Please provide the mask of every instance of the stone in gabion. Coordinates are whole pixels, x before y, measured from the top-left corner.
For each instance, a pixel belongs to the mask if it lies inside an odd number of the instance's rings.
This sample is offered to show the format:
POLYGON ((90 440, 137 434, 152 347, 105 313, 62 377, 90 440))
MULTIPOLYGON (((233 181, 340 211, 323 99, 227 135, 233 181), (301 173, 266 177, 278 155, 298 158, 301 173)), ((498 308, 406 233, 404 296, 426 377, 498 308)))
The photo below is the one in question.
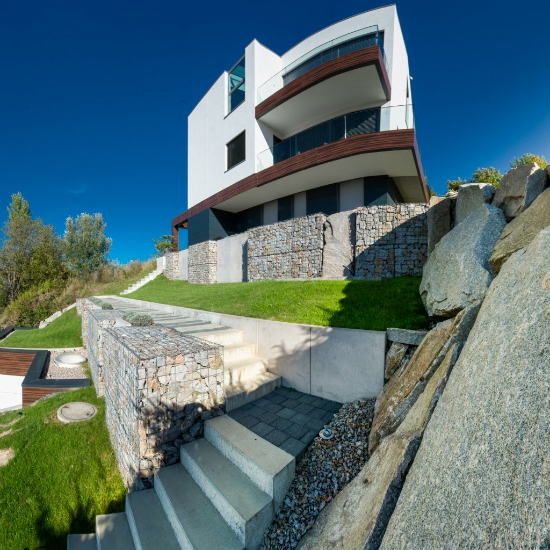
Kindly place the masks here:
POLYGON ((188 282, 192 284, 213 284, 217 282, 217 241, 206 241, 189 247, 188 258, 188 282))
POLYGON ((169 280, 179 280, 179 252, 167 252, 165 255, 165 265, 163 273, 169 280))
POLYGON ((224 370, 222 346, 181 334, 166 327, 154 326, 150 327, 128 327, 104 329, 104 343, 103 347, 106 420, 121 473, 127 487, 132 490, 150 487, 152 477, 159 468, 177 462, 179 458, 179 445, 193 440, 202 433, 202 414, 206 411, 219 412, 224 403, 224 370), (197 422, 201 423, 199 427, 191 429, 197 422))

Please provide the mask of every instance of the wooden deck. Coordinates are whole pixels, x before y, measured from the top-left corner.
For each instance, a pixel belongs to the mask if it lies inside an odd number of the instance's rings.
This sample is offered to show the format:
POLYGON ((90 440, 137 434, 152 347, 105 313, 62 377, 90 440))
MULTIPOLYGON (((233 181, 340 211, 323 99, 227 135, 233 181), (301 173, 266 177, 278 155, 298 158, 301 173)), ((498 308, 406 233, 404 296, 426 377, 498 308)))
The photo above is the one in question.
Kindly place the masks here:
POLYGON ((18 376, 26 376, 29 369, 36 355, 35 353, 18 352, 8 351, 0 351, 0 374, 18 376))

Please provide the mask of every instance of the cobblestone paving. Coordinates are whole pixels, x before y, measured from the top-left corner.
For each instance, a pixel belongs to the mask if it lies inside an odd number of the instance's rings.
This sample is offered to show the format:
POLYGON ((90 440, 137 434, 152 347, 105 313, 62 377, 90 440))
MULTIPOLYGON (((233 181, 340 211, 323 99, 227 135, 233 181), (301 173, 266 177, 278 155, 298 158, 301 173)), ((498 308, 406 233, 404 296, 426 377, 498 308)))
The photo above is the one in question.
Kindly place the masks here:
POLYGON ((287 388, 280 388, 262 398, 230 412, 229 416, 263 438, 299 459, 321 429, 331 421, 335 413, 340 410, 343 404, 313 396, 287 388))

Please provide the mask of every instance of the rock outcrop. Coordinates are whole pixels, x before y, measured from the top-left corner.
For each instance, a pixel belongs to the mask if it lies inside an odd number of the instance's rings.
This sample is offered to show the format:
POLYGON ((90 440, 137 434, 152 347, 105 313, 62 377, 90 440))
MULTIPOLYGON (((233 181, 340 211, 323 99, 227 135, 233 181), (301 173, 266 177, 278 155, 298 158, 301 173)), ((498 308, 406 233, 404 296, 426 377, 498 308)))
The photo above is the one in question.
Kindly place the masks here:
POLYGON ((529 208, 523 212, 506 226, 497 242, 489 261, 491 265, 496 272, 500 271, 503 264, 513 253, 527 246, 540 231, 550 225, 550 189, 547 189, 540 195, 535 200, 529 208))
POLYGON ((531 164, 512 169, 504 175, 495 193, 492 204, 502 209, 508 221, 516 217, 533 203, 533 202, 542 192, 547 184, 548 174, 535 163, 531 164))
POLYGON ((424 430, 444 388, 450 372, 458 356, 460 346, 456 344, 449 349, 445 358, 397 431, 382 442, 359 474, 329 505, 320 515, 312 529, 303 540, 299 550, 373 550, 378 549, 401 490, 406 473, 416 453, 424 430))
POLYGON ((428 333, 408 364, 395 372, 378 397, 375 406, 375 413, 369 439, 369 453, 373 452, 384 438, 396 431, 408 413, 434 373, 440 365, 451 347, 455 344, 462 344, 466 339, 476 317, 479 306, 475 306, 462 311, 453 319, 440 323, 428 333))
POLYGON ((354 251, 352 245, 351 228, 355 226, 355 214, 348 212, 343 212, 327 216, 324 225, 324 243, 322 261, 322 277, 327 278, 339 278, 354 275, 354 251))
POLYGON ((394 342, 417 346, 421 344, 427 333, 427 331, 414 330, 395 328, 387 328, 387 337, 389 341, 394 342))
POLYGON ((441 239, 445 235, 451 230, 452 224, 453 199, 449 197, 444 197, 432 196, 429 202, 429 209, 427 213, 428 237, 428 255, 432 252, 436 245, 441 239))
POLYGON ((523 548, 536 549, 547 548, 550 541, 550 454, 547 449, 550 425, 550 227, 538 233, 529 246, 510 256, 491 286, 473 328, 426 430, 418 453, 409 473, 381 545, 381 550, 401 550, 405 548, 429 550, 454 549, 523 548))
POLYGON ((386 355, 385 366, 385 379, 389 379, 401 363, 406 354, 409 347, 408 345, 403 343, 393 342, 390 346, 388 351, 386 355))
POLYGON ((495 187, 488 183, 472 183, 459 186, 455 212, 455 225, 457 225, 465 219, 472 213, 485 203, 490 203, 495 192, 495 187))
POLYGON ((443 237, 430 256, 424 268, 420 291, 422 300, 429 315, 433 317, 451 317, 461 310, 483 299, 495 274, 488 261, 496 243, 506 224, 502 211, 494 206, 483 204, 449 233, 443 237))

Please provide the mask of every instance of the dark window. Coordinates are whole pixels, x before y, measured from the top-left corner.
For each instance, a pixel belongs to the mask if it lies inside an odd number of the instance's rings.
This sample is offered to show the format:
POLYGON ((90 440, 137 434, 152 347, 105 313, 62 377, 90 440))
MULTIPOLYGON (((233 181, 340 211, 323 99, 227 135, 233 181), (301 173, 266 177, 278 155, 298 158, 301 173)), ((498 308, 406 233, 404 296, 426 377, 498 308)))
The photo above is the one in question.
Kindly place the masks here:
POLYGON ((236 137, 227 144, 227 170, 231 169, 231 168, 245 160, 245 132, 243 132, 236 137))
POLYGON ((239 233, 246 231, 255 227, 258 227, 262 225, 263 217, 262 215, 263 211, 262 205, 259 205, 240 212, 235 215, 236 219, 236 232, 239 233))
POLYGON ((244 101, 245 97, 245 56, 229 71, 228 80, 228 109, 229 113, 244 101))
POLYGON ((318 213, 323 213, 327 215, 330 215, 338 212, 338 183, 329 185, 309 190, 306 193, 306 203, 307 215, 310 215, 318 213))
POLYGON ((293 218, 293 196, 287 196, 278 199, 278 220, 279 222, 287 220, 293 218))

